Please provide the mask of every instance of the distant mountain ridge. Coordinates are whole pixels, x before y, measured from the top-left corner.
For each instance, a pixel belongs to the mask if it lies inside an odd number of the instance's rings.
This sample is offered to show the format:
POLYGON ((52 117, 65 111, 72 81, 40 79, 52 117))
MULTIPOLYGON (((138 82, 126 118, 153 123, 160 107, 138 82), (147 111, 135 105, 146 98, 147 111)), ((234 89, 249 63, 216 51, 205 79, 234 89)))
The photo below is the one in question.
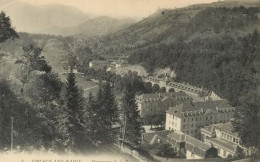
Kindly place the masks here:
POLYGON ((63 36, 79 34, 86 36, 102 36, 112 33, 129 26, 135 23, 135 20, 129 19, 118 19, 102 16, 104 17, 100 17, 89 19, 84 22, 83 23, 76 26, 68 27, 60 27, 54 26, 43 30, 40 32, 46 34, 65 35, 63 36))
POLYGON ((66 36, 70 35, 81 34, 88 36, 92 36, 105 35, 112 32, 115 32, 134 23, 136 21, 129 19, 117 19, 108 17, 104 17, 90 18, 90 15, 84 13, 78 9, 73 7, 57 4, 53 4, 38 6, 31 5, 21 1, 17 0, 0 0, 0 11, 3 10, 11 19, 13 25, 17 31, 22 32, 34 33, 45 34, 62 35, 66 36))
POLYGON ((19 1, 18 1, 12 0, 14 1, 2 3, 5 4, 0 6, 0 10, 1 10, 5 11, 7 15, 11 18, 13 26, 15 26, 16 30, 24 32, 37 33, 42 30, 50 26, 54 26, 55 25, 60 27, 64 27, 71 26, 71 24, 78 25, 88 19, 88 15, 85 14, 79 10, 75 8, 69 6, 59 5, 53 5, 35 6, 19 1))

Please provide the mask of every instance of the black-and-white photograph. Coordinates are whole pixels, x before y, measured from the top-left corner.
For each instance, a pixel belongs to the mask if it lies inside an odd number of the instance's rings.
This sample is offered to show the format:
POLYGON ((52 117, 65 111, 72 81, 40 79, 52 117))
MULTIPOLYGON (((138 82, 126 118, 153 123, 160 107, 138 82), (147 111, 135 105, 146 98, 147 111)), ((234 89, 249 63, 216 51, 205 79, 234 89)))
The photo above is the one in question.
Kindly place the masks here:
POLYGON ((260 162, 260 156, 260 0, 0 0, 0 162, 232 162, 260 162))

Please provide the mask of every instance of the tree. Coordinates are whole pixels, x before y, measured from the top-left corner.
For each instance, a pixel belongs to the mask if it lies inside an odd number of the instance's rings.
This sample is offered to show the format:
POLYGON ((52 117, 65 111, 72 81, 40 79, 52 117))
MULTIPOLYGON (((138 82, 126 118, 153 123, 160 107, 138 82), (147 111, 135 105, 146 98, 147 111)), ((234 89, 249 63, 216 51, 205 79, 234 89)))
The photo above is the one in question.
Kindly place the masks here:
POLYGON ((42 51, 42 49, 37 47, 32 46, 34 45, 29 44, 29 45, 23 47, 23 52, 21 55, 21 59, 17 60, 16 63, 22 65, 22 70, 25 72, 24 77, 22 80, 23 86, 28 80, 28 76, 29 78, 30 73, 37 70, 38 71, 45 72, 47 73, 51 71, 51 67, 48 65, 43 56, 40 56, 42 51))
POLYGON ((112 130, 113 125, 117 123, 119 119, 118 118, 118 109, 117 104, 114 93, 113 92, 112 88, 109 82, 106 82, 104 86, 103 87, 103 100, 104 110, 102 113, 104 116, 103 120, 105 128, 104 131, 106 132, 103 132, 108 139, 105 141, 103 141, 109 144, 113 143, 115 141, 114 137, 116 136, 113 132, 113 128, 112 130))
POLYGON ((152 87, 152 89, 153 93, 158 92, 160 90, 160 86, 158 84, 154 84, 152 87))
POLYGON ((118 109, 116 100, 111 87, 110 83, 107 82, 103 85, 100 81, 99 85, 99 89, 95 98, 93 97, 91 93, 89 94, 87 108, 86 117, 88 133, 89 134, 91 139, 97 143, 102 147, 107 146, 114 143, 116 135, 113 129, 113 125, 117 123, 118 121, 118 109))
POLYGON ((86 109, 85 116, 85 124, 86 122, 85 127, 86 133, 89 137, 90 139, 94 140, 97 132, 96 129, 97 131, 98 118, 96 117, 97 115, 96 100, 92 93, 90 92, 88 97, 86 109))
POLYGON ((232 123, 234 127, 236 132, 238 132, 239 135, 241 139, 242 143, 245 147, 249 147, 254 148, 260 150, 260 135, 259 137, 260 131, 259 129, 260 125, 260 101, 259 94, 256 93, 258 92, 252 92, 249 94, 241 99, 242 105, 238 107, 236 112, 235 115, 235 119, 232 123))
POLYGON ((144 86, 145 86, 146 92, 147 93, 152 93, 152 83, 150 82, 146 82, 144 86))
POLYGON ((123 140, 127 142, 133 146, 138 146, 141 139, 141 125, 139 113, 138 108, 136 102, 135 96, 135 92, 132 91, 131 84, 129 83, 127 83, 123 92, 123 95, 121 101, 121 108, 123 128, 123 140))
POLYGON ((6 41, 6 40, 11 38, 12 39, 19 38, 18 34, 16 32, 11 26, 11 22, 9 17, 3 12, 1 12, 0 15, 0 43, 2 43, 6 41))
POLYGON ((19 145, 24 149, 28 146, 35 146, 37 142, 35 139, 40 140, 37 138, 35 138, 37 133, 34 128, 36 127, 37 123, 34 123, 36 117, 36 113, 35 112, 31 107, 31 106, 25 103, 24 103, 22 99, 18 99, 17 97, 11 90, 10 84, 5 80, 0 80, 0 149, 6 148, 10 149, 10 144, 11 117, 13 117, 14 125, 14 134, 15 146, 19 145))
POLYGON ((175 92, 174 88, 170 88, 169 91, 170 92, 175 92))
POLYGON ((69 137, 70 148, 74 151, 79 151, 83 149, 85 140, 84 129, 84 109, 83 102, 84 102, 82 93, 78 87, 76 82, 76 78, 75 73, 72 72, 72 69, 70 73, 68 73, 68 74, 66 82, 66 92, 65 96, 66 108, 67 118, 68 122, 66 126, 68 131, 69 137))

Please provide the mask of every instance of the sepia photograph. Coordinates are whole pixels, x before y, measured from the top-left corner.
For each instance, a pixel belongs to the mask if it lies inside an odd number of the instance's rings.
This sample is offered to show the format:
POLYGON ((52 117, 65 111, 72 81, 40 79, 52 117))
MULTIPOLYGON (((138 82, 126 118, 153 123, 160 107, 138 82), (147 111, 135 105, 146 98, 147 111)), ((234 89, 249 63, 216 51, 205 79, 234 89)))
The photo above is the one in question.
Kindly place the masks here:
POLYGON ((0 162, 260 162, 260 0, 0 0, 0 162))

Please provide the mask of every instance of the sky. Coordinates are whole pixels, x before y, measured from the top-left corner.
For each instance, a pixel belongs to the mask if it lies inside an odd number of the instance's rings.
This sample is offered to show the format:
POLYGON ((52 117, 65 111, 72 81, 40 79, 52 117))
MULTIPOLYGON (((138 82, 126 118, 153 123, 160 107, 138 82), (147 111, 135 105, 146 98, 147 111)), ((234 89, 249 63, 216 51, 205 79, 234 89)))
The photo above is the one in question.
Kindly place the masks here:
POLYGON ((218 0, 21 0, 30 4, 37 5, 48 4, 52 3, 68 5, 78 8, 84 12, 87 13, 98 16, 104 15, 108 16, 117 17, 124 17, 141 18, 146 17, 153 13, 160 8, 177 8, 199 3, 210 3, 218 0))

